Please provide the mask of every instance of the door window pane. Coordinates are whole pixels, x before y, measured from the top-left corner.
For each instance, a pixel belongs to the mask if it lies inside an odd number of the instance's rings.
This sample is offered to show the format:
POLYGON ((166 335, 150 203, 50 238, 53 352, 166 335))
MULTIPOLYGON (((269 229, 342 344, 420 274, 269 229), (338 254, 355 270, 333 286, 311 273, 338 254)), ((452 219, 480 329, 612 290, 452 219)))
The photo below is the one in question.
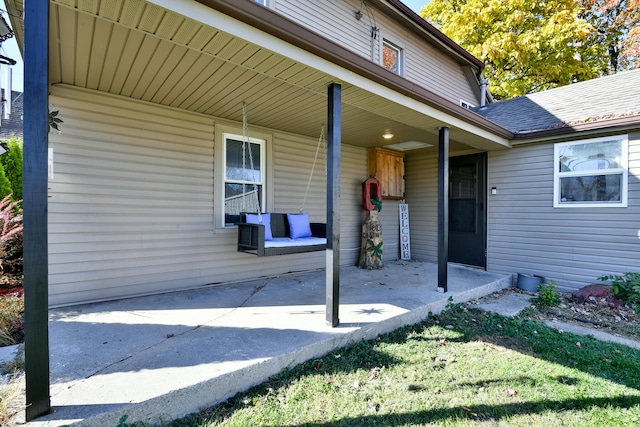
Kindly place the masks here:
POLYGON ((475 233, 477 226, 476 222, 477 190, 477 170, 475 165, 469 165, 465 166, 451 167, 450 180, 449 221, 449 230, 452 232, 462 232, 475 233))

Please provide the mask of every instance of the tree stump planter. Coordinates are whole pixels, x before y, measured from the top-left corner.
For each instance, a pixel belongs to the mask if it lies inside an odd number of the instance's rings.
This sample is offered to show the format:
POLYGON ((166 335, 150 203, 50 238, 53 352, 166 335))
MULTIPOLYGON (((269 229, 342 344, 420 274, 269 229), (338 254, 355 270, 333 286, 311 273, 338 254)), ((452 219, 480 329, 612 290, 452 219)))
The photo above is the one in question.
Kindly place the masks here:
POLYGON ((361 249, 358 267, 368 269, 378 269, 383 268, 382 254, 383 252, 382 227, 378 216, 378 212, 374 210, 367 210, 365 220, 362 226, 361 249))

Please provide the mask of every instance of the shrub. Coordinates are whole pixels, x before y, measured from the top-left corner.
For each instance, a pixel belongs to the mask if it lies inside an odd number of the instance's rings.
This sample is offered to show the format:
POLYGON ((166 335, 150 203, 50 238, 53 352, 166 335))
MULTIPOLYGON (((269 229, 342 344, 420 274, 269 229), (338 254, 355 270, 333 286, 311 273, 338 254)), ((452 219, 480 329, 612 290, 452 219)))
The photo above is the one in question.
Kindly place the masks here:
POLYGON ((5 171, 3 166, 0 162, 0 198, 4 198, 12 194, 11 182, 10 182, 5 173, 5 171))
POLYGON ((537 286, 538 295, 531 300, 541 306, 548 306, 548 307, 557 305, 560 301, 560 297, 557 291, 554 281, 551 281, 547 284, 542 283, 537 286))
POLYGON ((640 273, 636 272, 627 272, 622 275, 605 275, 598 278, 598 280, 607 281, 611 281, 613 294, 619 299, 627 303, 635 305, 637 309, 640 309, 640 273))
POLYGON ((22 259, 22 232, 23 228, 22 221, 22 211, 19 205, 20 201, 10 201, 11 195, 8 195, 0 201, 0 271, 6 271, 8 267, 12 267, 13 271, 21 270, 20 260, 22 259))
MULTIPOLYGON (((10 183, 13 199, 16 200, 22 199, 22 167, 23 157, 22 140, 16 137, 11 137, 7 142, 8 150, 4 155, 0 156, 0 162, 3 166, 5 175, 10 183)), ((5 194, 0 196, 1 197, 7 196, 5 194)))
POLYGON ((13 425, 14 417, 24 409, 21 404, 21 400, 24 399, 22 391, 24 380, 20 373, 17 372, 9 376, 9 380, 0 384, 0 425, 4 426, 13 425))
POLYGON ((23 341, 24 317, 24 302, 22 292, 16 292, 11 295, 0 296, 0 347, 15 344, 23 341))

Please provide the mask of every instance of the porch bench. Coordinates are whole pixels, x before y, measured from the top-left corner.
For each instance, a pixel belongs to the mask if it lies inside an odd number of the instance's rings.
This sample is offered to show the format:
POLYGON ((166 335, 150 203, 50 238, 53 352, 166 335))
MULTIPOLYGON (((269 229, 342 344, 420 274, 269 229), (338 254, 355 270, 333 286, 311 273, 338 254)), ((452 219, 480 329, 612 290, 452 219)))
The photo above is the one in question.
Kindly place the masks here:
POLYGON ((241 214, 241 222, 237 223, 238 231, 237 251, 260 256, 267 256, 291 254, 318 251, 322 251, 326 249, 326 224, 322 223, 310 223, 312 236, 308 237, 295 238, 291 238, 289 224, 286 213, 270 213, 270 223, 272 235, 272 239, 265 241, 265 225, 246 222, 246 214, 241 214))

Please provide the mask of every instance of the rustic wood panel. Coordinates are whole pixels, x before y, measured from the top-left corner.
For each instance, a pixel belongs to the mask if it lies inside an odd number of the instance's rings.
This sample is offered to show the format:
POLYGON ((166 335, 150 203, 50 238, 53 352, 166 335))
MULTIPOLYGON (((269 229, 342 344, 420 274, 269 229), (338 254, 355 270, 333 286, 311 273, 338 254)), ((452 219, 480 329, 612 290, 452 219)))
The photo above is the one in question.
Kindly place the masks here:
POLYGON ((369 158, 369 176, 377 178, 381 183, 383 199, 403 199, 405 191, 404 176, 404 153, 400 152, 376 148, 372 148, 368 150, 369 158))

